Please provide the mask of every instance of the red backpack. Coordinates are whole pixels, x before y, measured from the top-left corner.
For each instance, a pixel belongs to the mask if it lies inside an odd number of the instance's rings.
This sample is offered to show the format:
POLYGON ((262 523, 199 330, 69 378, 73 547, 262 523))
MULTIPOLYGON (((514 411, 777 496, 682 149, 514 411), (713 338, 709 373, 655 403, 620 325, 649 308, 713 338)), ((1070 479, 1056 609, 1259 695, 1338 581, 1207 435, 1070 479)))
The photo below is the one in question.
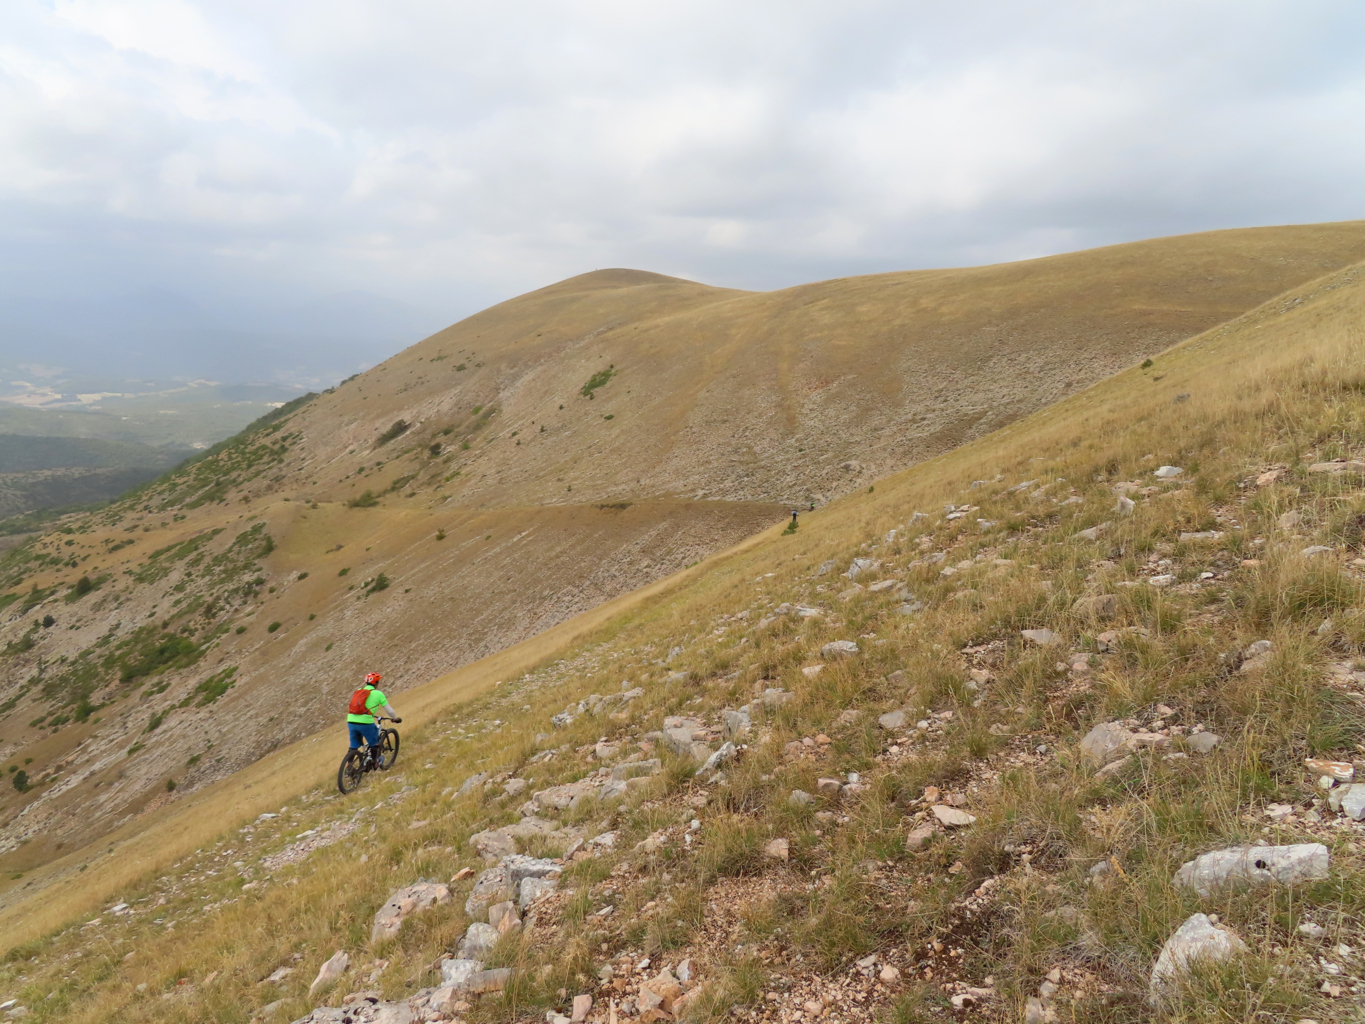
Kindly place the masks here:
POLYGON ((351 698, 348 710, 348 714, 357 715, 363 715, 370 714, 367 705, 368 698, 373 691, 371 688, 363 687, 354 692, 351 698))

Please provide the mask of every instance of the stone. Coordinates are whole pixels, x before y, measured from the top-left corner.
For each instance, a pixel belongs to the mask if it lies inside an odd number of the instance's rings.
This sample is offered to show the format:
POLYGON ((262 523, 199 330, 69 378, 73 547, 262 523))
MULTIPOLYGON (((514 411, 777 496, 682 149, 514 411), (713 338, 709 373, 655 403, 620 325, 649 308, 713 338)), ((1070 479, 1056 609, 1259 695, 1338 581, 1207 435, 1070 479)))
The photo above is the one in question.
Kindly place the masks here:
POLYGON ((1308 469, 1308 473, 1319 473, 1335 475, 1347 474, 1354 475, 1365 475, 1365 462, 1354 460, 1336 461, 1312 464, 1308 469))
POLYGON ((440 966, 443 985, 458 989, 463 988, 471 976, 483 970, 483 963, 477 960, 461 958, 442 960, 440 966))
POLYGON ((1027 641, 1040 646, 1048 646, 1057 644, 1061 639, 1060 635, 1049 629, 1030 629, 1021 631, 1021 636, 1027 641))
POLYGON ((760 695, 759 700, 765 707, 772 708, 780 707, 788 703, 795 698, 795 694, 780 688, 768 688, 760 695))
POLYGON ((1330 858, 1327 847, 1318 843, 1281 846, 1253 846, 1233 847, 1204 854, 1182 865, 1173 878, 1174 884, 1193 889, 1206 898, 1216 889, 1226 885, 1251 885, 1268 884, 1289 885, 1328 878, 1330 858))
POLYGON ((693 734, 703 729, 702 723, 698 720, 689 718, 677 719, 670 718, 662 731, 662 737, 664 745, 675 754, 681 756, 692 756, 693 734))
POLYGON ((496 863, 503 857, 517 852, 515 840, 503 830, 486 830, 470 836, 469 842, 474 848, 476 853, 487 863, 496 863))
POLYGON ((587 1016, 593 1005, 593 997, 589 994, 581 994, 574 997, 572 1005, 572 1012, 570 1020, 573 1022, 582 1022, 586 1020, 587 1016))
POLYGON ((655 758, 632 762, 628 762, 616 765, 611 772, 611 779, 617 781, 626 781, 636 778, 646 777, 659 773, 662 769, 662 763, 660 759, 655 758))
POLYGON ((684 997, 682 986, 672 973, 665 969, 656 976, 645 981, 641 986, 636 1000, 638 1009, 642 1011, 639 1020, 645 1022, 664 1019, 678 1008, 684 997))
POLYGON ((295 970, 291 967, 280 967, 260 982, 260 984, 279 984, 286 980, 295 970))
POLYGON ((1110 523, 1106 522, 1090 528, 1079 531, 1073 536, 1072 540, 1091 541, 1095 541, 1108 530, 1110 523))
POLYGON ((1329 546, 1319 545, 1312 545, 1301 550, 1301 556, 1310 558, 1322 555, 1334 553, 1335 549, 1329 546))
POLYGON ((742 738, 751 730, 752 722, 749 707, 746 705, 737 710, 728 710, 724 712, 724 735, 730 739, 742 738))
POLYGON ((1245 942, 1232 930, 1216 924, 1204 913, 1196 913, 1186 920, 1164 945, 1150 976, 1150 988, 1153 999, 1157 999, 1195 963, 1200 961, 1218 963, 1226 961, 1236 955, 1248 951, 1245 942))
POLYGON ((851 580, 856 580, 858 576, 865 572, 869 572, 879 567, 881 563, 880 561, 868 558, 854 558, 845 575, 851 580))
POLYGON ((879 974, 879 980, 884 984, 892 984, 900 980, 900 973, 899 969, 892 965, 887 964, 883 966, 879 974))
POLYGON ((784 838, 776 838, 769 841, 764 847, 763 852, 764 856, 770 859, 785 861, 789 860, 789 841, 784 838))
POLYGON ((908 716, 904 711, 896 710, 879 716, 878 723, 882 729, 890 731, 899 730, 905 727, 908 721, 908 716))
POLYGON ((807 678, 814 678, 825 666, 821 663, 811 665, 802 667, 800 672, 807 678))
POLYGON ((508 874, 509 890, 519 885, 522 879, 529 877, 543 878, 559 876, 563 868, 550 858, 538 858, 525 855, 512 855, 503 859, 502 864, 508 874))
POLYGON ((558 879, 550 878, 527 877, 520 880, 518 896, 518 908, 524 912, 542 896, 557 889, 559 884, 558 879))
POLYGON ((489 777, 488 772, 484 772, 469 776, 460 787, 456 794, 457 798, 465 796, 480 790, 489 777))
POLYGON ((1178 538, 1180 542, 1187 543, 1205 541, 1214 541, 1222 539, 1225 535, 1224 531, 1203 531, 1187 532, 1189 531, 1180 533, 1178 538))
POLYGON ((1183 468, 1168 465, 1164 465, 1153 471, 1152 475, 1160 479, 1172 479, 1181 475, 1183 472, 1183 468))
POLYGON ((933 837, 935 830, 932 824, 928 822, 923 822, 911 829, 907 835, 905 845, 908 852, 916 852, 925 847, 933 837))
POLYGON ((1211 732, 1199 732, 1186 737, 1186 745, 1192 752, 1200 754, 1208 754, 1221 743, 1221 736, 1211 732))
POLYGON ((815 575, 820 576, 826 575, 834 569, 837 563, 833 559, 822 562, 815 572, 815 575))
POLYGON ((1292 530, 1300 524, 1303 518, 1302 511, 1295 509, 1286 512, 1280 515, 1277 520, 1277 525, 1279 529, 1287 531, 1292 530))
POLYGON ((1104 765, 1133 750, 1133 734, 1119 722, 1097 724, 1081 741, 1080 750, 1082 757, 1100 765, 1104 765))
POLYGON ((473 922, 468 928, 464 937, 457 947, 457 956, 464 959, 485 960, 490 956, 500 937, 498 930, 493 925, 482 922, 473 922))
POLYGON ((708 756, 694 774, 699 776, 705 773, 716 771, 737 758, 738 752, 733 742, 727 741, 719 748, 708 756))
POLYGON ((334 955, 322 964, 315 979, 310 987, 308 995, 311 999, 319 989, 325 988, 336 982, 346 971, 349 967, 349 955, 344 951, 337 951, 334 955))
POLYGON ((932 807, 932 812, 941 824, 948 828, 954 828, 970 826, 977 820, 975 816, 961 809, 939 804, 932 807))
POLYGON ((610 742, 605 739, 600 739, 594 747, 594 756, 600 760, 612 760, 619 756, 621 751, 621 747, 619 743, 610 742))
POLYGON ((828 799, 837 799, 842 791, 842 784, 839 779, 826 777, 817 779, 817 794, 822 797, 828 799))
POLYGON ((1273 641, 1263 639, 1255 642, 1247 646, 1242 653, 1243 658, 1248 661, 1269 653, 1273 650, 1273 641))
POLYGON ((1365 784, 1356 783, 1343 788, 1340 800, 1340 807, 1342 812, 1354 820, 1365 820, 1365 784))
POLYGON ((859 648, 856 642, 845 640, 837 640, 825 644, 821 650, 821 656, 827 661, 850 656, 859 652, 859 648))
POLYGON ((516 903, 511 899, 488 907, 488 923, 498 931, 500 936, 512 930, 521 923, 520 916, 516 903))
POLYGON ((1090 619, 1110 618, 1117 614, 1119 605, 1118 596, 1110 594, 1079 597, 1071 606, 1072 613, 1080 617, 1090 619))
POLYGON ((809 806, 815 800, 810 793, 798 789, 792 791, 787 799, 790 806, 797 807, 809 806))
POLYGON ((595 780, 586 779, 571 783, 553 787, 534 793, 528 803, 535 811, 560 812, 577 807, 582 800, 595 794, 597 786, 595 780))
POLYGON ((1177 580, 1177 576, 1173 574, 1159 574, 1147 578, 1146 582, 1151 586, 1155 588, 1163 588, 1173 585, 1177 580))
POLYGON ((546 879, 557 878, 562 868, 552 860, 536 858, 523 855, 509 855, 494 867, 486 870, 477 877, 465 904, 466 915, 472 919, 484 918, 490 905, 512 898, 513 894, 521 892, 521 883, 528 878, 546 879))
POLYGON ((1315 774, 1322 776, 1328 776, 1336 782, 1345 783, 1353 783, 1355 771, 1353 764, 1346 762, 1338 762, 1312 758, 1307 758, 1304 763, 1307 768, 1315 774))
POLYGON ((1118 495, 1116 502, 1115 511, 1122 515, 1131 515, 1135 509, 1135 502, 1129 497, 1125 495, 1118 495))
POLYGON ((910 615, 922 611, 925 607, 925 603, 915 600, 899 605, 895 608, 896 613, 903 615, 910 615))
POLYGON ((397 935, 404 919, 412 914, 449 901, 451 892, 445 884, 432 882, 420 882, 395 891, 375 915, 372 928, 371 943, 397 935))

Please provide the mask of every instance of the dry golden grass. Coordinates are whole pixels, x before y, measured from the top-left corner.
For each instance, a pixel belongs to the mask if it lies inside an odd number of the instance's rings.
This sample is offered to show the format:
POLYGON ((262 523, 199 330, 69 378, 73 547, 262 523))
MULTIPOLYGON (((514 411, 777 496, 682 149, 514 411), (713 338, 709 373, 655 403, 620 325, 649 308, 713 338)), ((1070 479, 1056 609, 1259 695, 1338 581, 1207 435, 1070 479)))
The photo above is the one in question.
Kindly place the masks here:
MULTIPOLYGON (((1339 1019, 1339 1009, 1309 986, 1312 950, 1292 928, 1308 912, 1353 944, 1364 891, 1356 842, 1338 840, 1331 883, 1250 900, 1196 901, 1170 887, 1171 870, 1195 852, 1262 834, 1256 809, 1269 799, 1306 799, 1302 755, 1347 756, 1361 740, 1358 711, 1321 681, 1323 664, 1362 655, 1358 573, 1338 560, 1307 561, 1297 551, 1317 541, 1360 552, 1358 481, 1307 475, 1305 463, 1365 449, 1359 325, 1365 288, 1356 267, 1318 281, 1011 426, 804 517, 796 535, 766 534, 691 571, 684 580, 604 612, 580 643, 563 650, 552 641, 502 663, 507 686, 437 714, 435 704, 456 694, 432 686, 433 719, 406 734, 400 777, 415 790, 401 803, 369 812, 375 828, 278 874, 266 893, 244 893, 226 865, 241 854, 245 804, 205 804, 196 825, 218 824, 221 838, 190 855, 163 831, 147 834, 145 864, 90 887, 89 902, 170 891, 171 933, 146 914, 32 941, 15 952, 0 979, 46 1020, 242 1020, 278 994, 299 1014, 313 969, 337 947, 393 960, 380 985, 393 998, 432 982, 431 964, 465 926, 459 910, 418 918, 394 945, 367 950, 367 919, 394 886, 472 863, 466 836, 512 815, 493 797, 450 803, 440 792, 482 765, 521 773, 537 789, 584 770, 581 760, 526 765, 549 715, 589 692, 612 692, 623 678, 649 684, 625 723, 583 719, 553 739, 572 746, 652 727, 663 713, 706 712, 748 701, 755 685, 787 687, 797 699, 758 721, 770 740, 754 744, 707 809, 703 852, 693 859, 669 848, 656 861, 689 893, 770 870, 754 852, 771 835, 791 836, 795 866, 831 880, 810 895, 753 908, 741 926, 759 947, 777 936, 831 973, 862 949, 919 950, 929 938, 952 935, 955 901, 987 877, 1003 877, 1002 892, 959 967, 966 978, 996 977, 1000 1019, 1015 1019, 1044 971, 1057 963, 1097 978, 1116 992, 1138 993, 1159 943, 1192 909, 1217 909, 1258 951, 1230 969, 1201 979, 1160 1020, 1187 1020, 1221 1006, 1225 1019, 1339 1019), (1221 582, 1183 595, 1124 588, 1114 624, 1146 627, 1086 687, 1072 688, 1049 652, 1022 648, 1017 630, 1045 625, 1061 634, 1068 649, 1091 650, 1097 625, 1070 612, 1081 592, 1132 578, 1164 544, 1183 581, 1215 566, 1221 582), (1075 739, 1097 720, 1146 715, 1157 701, 1171 700, 1226 738, 1213 757, 1187 762, 1144 761, 1101 781, 1075 760, 1075 739), (811 575, 822 561, 873 553, 901 567, 930 549, 952 552, 944 563, 903 568, 905 585, 929 606, 918 616, 896 615, 890 593, 837 601, 837 577, 811 575), (977 827, 915 856, 904 852, 902 816, 924 787, 972 784, 977 827), (871 787, 849 810, 850 823, 819 838, 785 796, 831 768, 868 774, 871 787), (895 706, 955 711, 954 723, 915 757, 888 763, 874 716, 895 706), (1184 482, 1143 498, 1129 519, 1113 513, 1112 482, 1143 479, 1162 462, 1185 466, 1184 482), (886 641, 809 679, 800 671, 828 640, 867 636, 886 641), (1226 676, 1217 656, 1263 637, 1277 642, 1266 673, 1226 676), (982 706, 964 686, 965 647, 992 644, 996 677, 982 706), (862 865, 884 863, 915 907, 890 913, 862 865), (820 601, 830 614, 800 623, 784 617, 758 631, 756 619, 781 601, 820 601), (1075 906, 1095 922, 1102 942, 1088 951, 1076 928, 1043 923, 1043 913, 1075 906), (786 761, 783 744, 824 730, 833 740, 827 762, 786 761), (664 685, 657 661, 676 644, 694 683, 664 685), (1063 506, 1004 488, 1033 478, 1081 501, 1063 506), (256 983, 293 953, 302 955, 296 977, 276 992, 256 983), (1205 547, 1178 537, 1232 515, 1239 524, 1205 547), (1011 767, 1034 736, 1054 752, 1031 768, 1011 767), (1124 868, 1103 885, 1089 885, 1087 867, 1105 857, 1124 868), (1291 507, 1305 514, 1299 539, 1277 530, 1277 516, 1291 507), (1288 467, 1281 482, 1257 489, 1246 484, 1273 463, 1288 467), (1013 562, 969 564, 948 578, 938 571, 982 552, 1013 562), (979 505, 968 518, 948 523, 937 512, 946 503, 979 505), (713 634, 721 616, 752 610, 748 625, 713 634), (847 706, 864 711, 860 725, 836 729, 835 718, 847 706), (1073 535, 1105 520, 1114 523, 1097 543, 1073 535), (239 899, 207 915, 193 911, 199 899, 239 899), (457 731, 498 717, 498 733, 457 731), (1022 870, 1018 850, 1029 849, 1036 873, 1022 870), (358 870, 361 851, 383 870, 358 870), (530 679, 506 677, 540 662, 530 679)), ((518 1005, 489 1004, 479 1016, 507 1020, 558 1004, 556 988, 587 984, 599 943, 691 950, 707 926, 707 912, 633 935, 577 926, 506 955, 559 961, 559 973, 518 990, 518 1005)), ((359 804, 326 800, 321 756, 302 747, 273 776, 298 815, 262 829, 248 864, 299 830, 346 819, 359 804)), ((687 819, 688 772, 674 764, 646 803, 613 812, 625 860, 634 840, 687 819)), ((715 1016, 758 995, 767 968, 722 948, 701 948, 725 998, 698 1005, 715 1016)), ((1153 1020, 1142 1000, 1083 997, 1068 1005, 1079 1020, 1153 1020)), ((899 1020, 944 1019, 932 991, 907 985, 899 1020)), ((590 909, 589 874, 609 868, 611 859, 581 868, 578 913, 590 909)))
MULTIPOLYGON (((398 691, 496 651, 760 530, 783 514, 782 502, 831 497, 992 430, 1313 275, 1365 256, 1365 224, 1352 223, 1212 232, 1006 265, 843 279, 765 294, 741 293, 627 270, 588 274, 501 304, 434 336, 307 405, 253 445, 225 452, 185 475, 149 489, 110 514, 67 524, 88 532, 48 535, 37 544, 46 564, 30 563, 9 577, 12 587, 58 589, 33 615, 57 613, 40 646, 7 659, 20 704, 3 722, 13 761, 33 758, 32 772, 82 780, 55 798, 39 790, 0 794, 0 885, 25 872, 71 852, 125 819, 170 803, 331 721, 356 677, 377 666, 398 691), (260 521, 275 541, 255 592, 224 582, 195 642, 226 626, 205 662, 162 678, 170 688, 135 707, 109 675, 89 697, 106 710, 54 733, 26 724, 71 710, 25 686, 48 666, 93 650, 114 621, 168 623, 202 585, 178 574, 136 584, 151 552, 220 528, 210 554, 260 521), (180 706, 204 674, 236 667, 235 687, 213 707, 180 706), (77 605, 59 598, 81 575, 111 579, 77 605), (616 374, 586 397, 582 389, 605 366, 616 374), (392 582, 382 594, 360 597, 379 572, 392 582), (376 507, 350 507, 368 491, 376 507), (141 742, 136 757, 114 757, 141 742), (147 737, 123 744, 122 731, 147 737), (255 714, 265 704, 288 712, 255 714)), ((0 628, 0 640, 19 643, 32 621, 20 615, 0 628)))

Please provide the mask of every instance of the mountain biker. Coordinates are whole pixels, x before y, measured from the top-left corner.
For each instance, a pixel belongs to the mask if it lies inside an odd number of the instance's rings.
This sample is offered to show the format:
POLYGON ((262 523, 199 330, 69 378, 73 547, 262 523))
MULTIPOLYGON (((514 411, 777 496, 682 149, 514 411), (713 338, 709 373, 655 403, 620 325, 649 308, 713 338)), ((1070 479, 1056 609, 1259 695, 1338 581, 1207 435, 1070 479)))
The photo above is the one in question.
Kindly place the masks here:
POLYGON ((375 687, 383 677, 378 673, 371 672, 366 675, 362 686, 353 693, 349 706, 347 718, 351 750, 359 750, 361 738, 365 740, 373 758, 379 758, 380 731, 376 722, 376 712, 398 723, 402 721, 397 715, 384 693, 375 687))

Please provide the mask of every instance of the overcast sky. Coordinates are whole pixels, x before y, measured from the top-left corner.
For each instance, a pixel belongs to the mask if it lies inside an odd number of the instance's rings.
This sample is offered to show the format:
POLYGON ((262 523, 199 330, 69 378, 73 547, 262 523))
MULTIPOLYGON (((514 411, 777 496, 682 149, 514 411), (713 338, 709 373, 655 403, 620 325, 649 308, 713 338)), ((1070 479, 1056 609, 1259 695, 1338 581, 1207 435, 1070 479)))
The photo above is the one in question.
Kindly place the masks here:
POLYGON ((1121 2, 690 0, 686 3, 374 0, 3 0, 0 12, 0 304, 129 302, 128 296, 174 296, 226 323, 269 323, 281 308, 361 290, 410 310, 400 333, 435 328, 501 299, 589 269, 626 265, 737 287, 770 288, 850 273, 1010 260, 1144 237, 1221 227, 1365 217, 1365 5, 1341 1, 1121 2))

